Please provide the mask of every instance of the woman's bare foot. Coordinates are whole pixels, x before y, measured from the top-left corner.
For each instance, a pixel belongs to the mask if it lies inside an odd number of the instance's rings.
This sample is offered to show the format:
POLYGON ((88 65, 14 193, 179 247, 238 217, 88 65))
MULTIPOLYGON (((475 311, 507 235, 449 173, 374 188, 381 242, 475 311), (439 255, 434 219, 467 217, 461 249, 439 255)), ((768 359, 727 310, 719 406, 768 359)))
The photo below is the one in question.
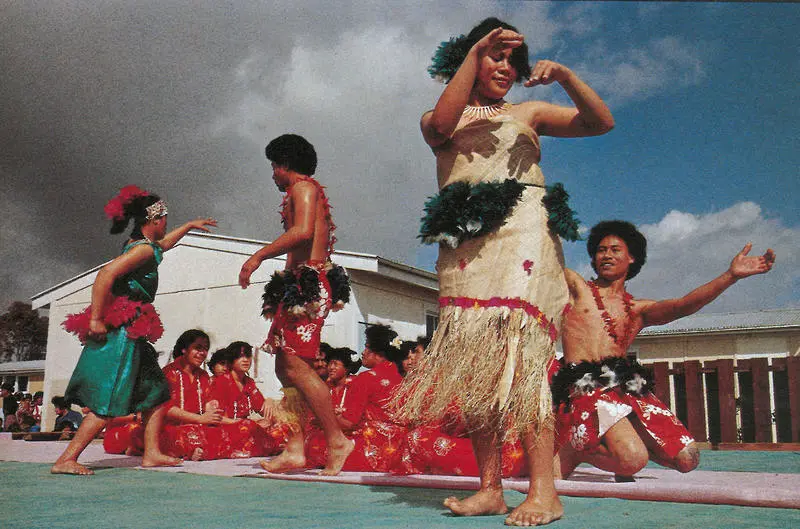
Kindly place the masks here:
POLYGON ((179 466, 182 464, 183 460, 179 458, 174 458, 160 452, 156 453, 151 453, 145 452, 141 467, 179 466))
POLYGON ((482 489, 462 501, 452 496, 444 500, 444 506, 451 510, 455 514, 461 516, 496 515, 508 513, 508 508, 505 502, 502 489, 491 489, 482 489))
POLYGON ((50 473, 55 474, 82 475, 93 475, 94 471, 87 467, 78 463, 75 461, 69 460, 62 462, 56 462, 51 468, 50 473))
POLYGON ((268 472, 273 473, 284 473, 305 468, 306 468, 306 460, 304 454, 290 453, 285 451, 270 460, 265 460, 260 462, 261 467, 268 472))
POLYGON ((203 457, 204 453, 203 449, 198 447, 192 453, 190 459, 193 461, 201 461, 203 457))
POLYGON ((527 497, 525 501, 513 510, 511 514, 505 520, 505 525, 516 526, 535 526, 548 524, 561 518, 564 513, 563 505, 557 495, 553 492, 553 496, 546 499, 527 497))
POLYGON ((351 454, 355 447, 355 442, 349 439, 345 439, 345 441, 339 446, 335 448, 329 446, 325 468, 321 471, 321 475, 326 476, 334 476, 339 474, 346 461, 347 457, 351 454))

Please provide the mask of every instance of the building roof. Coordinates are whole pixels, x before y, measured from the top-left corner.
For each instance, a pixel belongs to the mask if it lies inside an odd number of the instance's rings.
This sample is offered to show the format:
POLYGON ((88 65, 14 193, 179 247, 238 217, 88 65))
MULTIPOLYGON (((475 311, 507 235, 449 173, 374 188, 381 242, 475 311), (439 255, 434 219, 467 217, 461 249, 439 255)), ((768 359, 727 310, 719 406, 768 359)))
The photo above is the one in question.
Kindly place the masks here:
MULTIPOLYGON (((391 278, 424 288, 434 290, 438 289, 437 274, 387 259, 376 255, 349 251, 336 250, 332 257, 333 261, 349 270, 359 270, 391 278)), ((184 246, 237 254, 244 256, 252 255, 256 250, 270 241, 240 238, 217 234, 193 232, 186 235, 174 248, 184 246)), ((106 263, 102 263, 72 278, 57 284, 31 297, 33 309, 41 308, 75 291, 89 286, 93 283, 97 273, 106 263)))
POLYGON ((689 334, 732 332, 743 332, 786 329, 800 330, 800 308, 790 308, 788 309, 777 309, 746 312, 722 313, 701 313, 685 317, 664 325, 655 326, 644 329, 639 335, 639 337, 689 334))
POLYGON ((45 369, 45 360, 33 360, 31 361, 21 361, 0 363, 0 374, 7 375, 21 373, 38 373, 36 372, 44 373, 45 369))

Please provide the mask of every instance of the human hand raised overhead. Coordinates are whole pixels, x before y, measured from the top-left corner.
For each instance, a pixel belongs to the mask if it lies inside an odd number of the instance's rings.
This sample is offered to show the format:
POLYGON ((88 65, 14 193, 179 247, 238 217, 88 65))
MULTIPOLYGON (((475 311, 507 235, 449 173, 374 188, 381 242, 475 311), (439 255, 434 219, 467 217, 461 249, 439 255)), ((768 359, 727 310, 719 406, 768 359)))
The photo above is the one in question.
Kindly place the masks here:
POLYGON ((473 48, 479 55, 483 55, 498 51, 519 47, 524 41, 524 36, 514 31, 502 28, 496 28, 476 43, 473 48))
POLYGON ((573 73, 568 67, 556 62, 548 60, 539 60, 532 69, 530 77, 524 84, 525 87, 532 87, 538 85, 547 85, 556 82, 561 82, 567 79, 573 73))
POLYGON ((750 256, 748 255, 752 247, 752 243, 747 243, 744 247, 733 259, 729 268, 729 271, 734 278, 739 279, 758 274, 762 274, 770 271, 774 263, 776 257, 773 249, 768 249, 762 256, 750 256))

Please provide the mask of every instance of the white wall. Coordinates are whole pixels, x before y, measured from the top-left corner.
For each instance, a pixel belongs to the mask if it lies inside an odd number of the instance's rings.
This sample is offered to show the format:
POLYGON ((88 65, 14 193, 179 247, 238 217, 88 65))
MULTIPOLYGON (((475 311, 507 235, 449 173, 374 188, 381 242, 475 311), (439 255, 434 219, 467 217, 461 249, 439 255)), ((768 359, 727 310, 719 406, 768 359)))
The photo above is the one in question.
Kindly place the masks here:
MULTIPOLYGON (((262 289, 274 271, 283 268, 285 263, 282 259, 265 261, 253 276, 251 286, 243 291, 237 284, 239 268, 250 254, 180 245, 165 254, 159 269, 159 290, 154 304, 161 317, 166 332, 154 346, 161 354, 159 361, 162 366, 169 362, 172 348, 179 335, 187 329, 198 328, 210 334, 212 351, 239 339, 252 344, 257 351, 252 374, 266 396, 279 397, 280 384, 274 374, 274 357, 257 349, 265 340, 270 323, 260 316, 262 289)), ((437 312, 437 292, 381 276, 377 273, 349 269, 353 290, 350 303, 342 310, 328 315, 321 338, 336 347, 346 346, 358 351, 363 344, 363 321, 390 323, 405 340, 425 333, 425 311, 437 312)), ((51 303, 47 353, 45 365, 45 393, 46 411, 43 415, 43 430, 51 430, 54 420, 50 397, 63 394, 82 349, 77 338, 63 330, 61 324, 67 315, 84 309, 90 302, 91 287, 85 287, 51 303)))

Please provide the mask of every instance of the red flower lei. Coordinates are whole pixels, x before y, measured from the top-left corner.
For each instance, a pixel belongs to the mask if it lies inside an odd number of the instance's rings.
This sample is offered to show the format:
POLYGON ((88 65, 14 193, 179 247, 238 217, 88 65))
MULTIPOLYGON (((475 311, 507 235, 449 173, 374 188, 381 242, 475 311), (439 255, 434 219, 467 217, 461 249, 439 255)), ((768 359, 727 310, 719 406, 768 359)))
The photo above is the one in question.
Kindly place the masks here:
MULTIPOLYGON (((105 307, 100 319, 105 323, 108 330, 116 329, 124 325, 126 326, 127 337, 133 340, 143 338, 152 343, 156 342, 163 334, 164 329, 158 314, 152 304, 134 301, 124 296, 113 298, 111 303, 105 307)), ((65 330, 76 335, 83 345, 89 338, 89 323, 91 315, 91 305, 79 313, 68 315, 62 324, 65 330)))
MULTIPOLYGON (((620 345, 620 339, 616 332, 616 323, 605 307, 600 294, 599 289, 594 281, 588 281, 587 283, 591 290, 597 307, 603 319, 606 332, 615 344, 620 345)), ((632 302, 633 297, 626 291, 623 296, 623 301, 626 318, 623 335, 622 343, 626 344, 633 325, 632 302)))
MULTIPOLYGON (((330 211, 332 208, 324 191, 324 187, 312 177, 302 175, 298 181, 310 182, 316 186, 318 190, 325 209, 326 219, 329 225, 329 232, 327 253, 329 257, 333 254, 334 249, 334 245, 337 240, 335 233, 336 227, 333 221, 330 211)), ((283 226, 286 230, 288 219, 288 205, 291 186, 288 187, 280 205, 280 213, 283 226)))

